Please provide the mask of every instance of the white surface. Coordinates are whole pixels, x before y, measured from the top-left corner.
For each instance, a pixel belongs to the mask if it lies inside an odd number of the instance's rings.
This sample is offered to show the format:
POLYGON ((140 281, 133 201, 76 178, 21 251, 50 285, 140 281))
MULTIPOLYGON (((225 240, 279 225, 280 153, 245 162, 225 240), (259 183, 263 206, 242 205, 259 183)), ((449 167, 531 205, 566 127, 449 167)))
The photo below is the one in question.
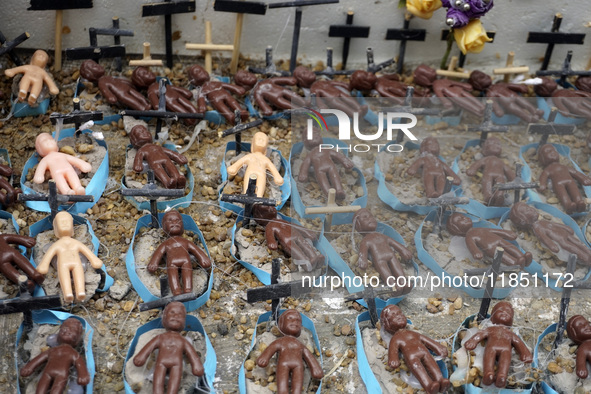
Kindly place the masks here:
MULTIPOLYGON (((486 71, 505 65, 506 53, 515 50, 515 65, 528 64, 535 70, 539 68, 539 58, 543 57, 546 44, 526 44, 528 31, 550 31, 554 14, 561 12, 564 18, 560 31, 586 34, 590 29, 585 25, 591 21, 587 0, 554 1, 516 0, 497 0, 494 8, 482 20, 487 31, 496 31, 495 42, 487 45, 482 53, 468 55, 467 68, 478 66, 486 71)), ((374 47, 376 64, 397 55, 399 42, 384 40, 387 28, 402 28, 404 9, 398 9, 398 0, 342 0, 337 4, 304 7, 298 59, 305 63, 314 63, 325 60, 326 46, 334 47, 334 65, 340 62, 343 39, 328 37, 329 24, 345 24, 346 12, 351 8, 355 13, 354 25, 372 25, 369 38, 356 38, 351 40, 348 68, 365 63, 365 48, 374 47)), ((128 53, 142 53, 142 42, 150 41, 152 54, 164 54, 164 17, 141 17, 141 5, 151 1, 94 0, 94 9, 64 10, 63 25, 70 27, 71 33, 63 35, 63 48, 89 46, 88 27, 110 27, 112 16, 119 16, 121 29, 134 29, 135 37, 122 37, 121 42, 126 45, 128 53)), ((245 15, 241 51, 246 56, 263 60, 266 46, 274 46, 274 60, 289 59, 295 14, 294 8, 268 9, 266 15, 245 15)), ((213 0, 197 0, 197 10, 191 14, 180 14, 172 16, 172 31, 181 31, 181 38, 173 43, 173 50, 176 54, 193 55, 198 52, 183 49, 186 42, 204 43, 204 20, 211 20, 213 27, 213 43, 229 45, 233 41, 235 14, 213 11, 213 0)), ((32 37, 20 46, 28 48, 54 49, 55 11, 27 11, 29 0, 2 0, 1 29, 9 41, 26 30, 32 37)), ((426 28, 426 42, 408 42, 405 62, 411 65, 423 62, 438 63, 445 52, 445 43, 440 41, 441 30, 445 28, 445 8, 435 12, 432 20, 412 19, 410 28, 426 28)), ((560 65, 569 49, 574 50, 573 62, 576 69, 584 69, 591 55, 588 38, 584 45, 556 45, 551 66, 555 69, 560 65)), ((99 36, 98 45, 112 45, 112 37, 99 36)), ((230 53, 217 53, 227 58, 230 53)), ((454 53, 460 53, 454 46, 454 53)))

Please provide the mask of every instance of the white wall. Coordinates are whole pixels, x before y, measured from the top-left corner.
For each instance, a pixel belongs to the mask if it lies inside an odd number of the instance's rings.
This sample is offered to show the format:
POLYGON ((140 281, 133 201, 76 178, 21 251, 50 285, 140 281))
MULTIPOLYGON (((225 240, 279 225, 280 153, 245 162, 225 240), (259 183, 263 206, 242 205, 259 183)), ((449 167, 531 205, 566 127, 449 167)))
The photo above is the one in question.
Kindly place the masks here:
MULTIPOLYGON (((591 20, 588 0, 497 0, 494 8, 482 20, 486 29, 497 32, 495 42, 487 45, 483 53, 468 55, 468 68, 478 67, 487 70, 504 65, 507 52, 513 50, 516 54, 515 64, 527 64, 537 69, 546 47, 542 44, 526 44, 527 31, 549 31, 555 13, 560 12, 565 16, 560 31, 583 33, 591 32, 587 26, 591 20)), ((349 61, 350 67, 365 63, 365 47, 374 47, 376 63, 397 55, 399 43, 384 40, 387 28, 401 27, 404 11, 397 8, 398 0, 341 0, 338 4, 304 7, 301 37, 298 57, 306 64, 325 59, 326 46, 334 47, 334 64, 340 63, 343 38, 328 38, 328 25, 344 23, 348 9, 355 11, 355 25, 371 25, 370 38, 352 40, 349 61)), ((144 40, 151 42, 153 54, 164 54, 164 17, 141 17, 141 5, 151 1, 117 0, 94 0, 94 8, 64 11, 64 26, 68 26, 71 32, 63 36, 63 48, 87 46, 89 42, 87 27, 110 27, 112 16, 119 16, 121 28, 134 30, 135 37, 121 37, 129 53, 141 53, 144 40)), ((269 9, 265 16, 245 15, 241 53, 252 58, 263 59, 266 46, 273 45, 275 60, 289 58, 295 9, 269 9)), ((9 40, 26 30, 32 35, 22 46, 28 48, 53 49, 55 11, 27 11, 29 0, 1 0, 0 29, 9 40)), ((232 43, 235 19, 234 14, 213 11, 213 0, 197 0, 197 10, 192 14, 173 15, 173 30, 181 31, 181 39, 173 42, 173 49, 177 54, 192 55, 196 52, 183 49, 186 42, 204 42, 204 20, 212 20, 214 43, 232 43)), ((439 40, 441 29, 445 28, 445 10, 440 8, 431 20, 413 19, 410 27, 427 29, 426 42, 410 42, 407 46, 406 62, 413 65, 423 61, 438 64, 445 50, 445 43, 439 40)), ((574 50, 574 66, 578 69, 584 68, 591 57, 591 36, 584 45, 556 45, 551 66, 559 67, 568 49, 574 50)), ((98 45, 112 44, 112 37, 101 36, 98 45)))

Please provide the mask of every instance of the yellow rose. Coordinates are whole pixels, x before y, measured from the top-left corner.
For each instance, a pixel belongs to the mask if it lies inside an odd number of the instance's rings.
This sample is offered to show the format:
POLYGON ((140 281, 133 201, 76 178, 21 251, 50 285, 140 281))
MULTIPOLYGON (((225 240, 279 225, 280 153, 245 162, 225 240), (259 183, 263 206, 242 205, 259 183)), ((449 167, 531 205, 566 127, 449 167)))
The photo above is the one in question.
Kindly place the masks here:
POLYGON ((442 3, 441 0, 406 0, 406 7, 409 12, 414 15, 421 18, 426 19, 430 19, 432 16, 434 11, 442 7, 442 3))
POLYGON ((493 40, 488 37, 479 19, 474 19, 465 26, 461 28, 454 28, 454 38, 459 48, 464 55, 469 52, 472 53, 480 53, 483 49, 486 42, 490 42, 493 40))

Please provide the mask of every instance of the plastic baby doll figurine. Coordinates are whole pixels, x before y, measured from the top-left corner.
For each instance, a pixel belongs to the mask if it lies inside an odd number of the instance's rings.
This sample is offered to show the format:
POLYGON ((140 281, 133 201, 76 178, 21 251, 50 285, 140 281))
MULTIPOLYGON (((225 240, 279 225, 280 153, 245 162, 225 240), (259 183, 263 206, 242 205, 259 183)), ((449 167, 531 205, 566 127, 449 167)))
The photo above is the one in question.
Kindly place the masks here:
POLYGON ((552 103, 557 107, 561 114, 568 116, 580 116, 591 120, 591 93, 585 90, 558 89, 558 85, 553 79, 546 77, 542 77, 542 83, 533 87, 536 94, 542 97, 552 97, 552 103))
POLYGON ((58 145, 54 138, 48 133, 40 133, 36 139, 35 144, 36 151, 42 158, 38 165, 33 178, 33 183, 42 184, 45 180, 45 172, 48 170, 52 179, 55 181, 57 188, 61 194, 68 195, 85 195, 85 189, 81 184, 79 177, 75 169, 75 167, 85 174, 92 170, 92 166, 84 160, 59 151, 58 145))
POLYGON ((183 370, 183 360, 185 356, 192 366, 192 373, 196 376, 203 376, 205 372, 203 365, 197 352, 189 341, 180 334, 185 329, 186 315, 186 310, 184 305, 179 302, 171 302, 164 308, 162 319, 162 324, 167 331, 152 338, 133 358, 134 365, 138 367, 143 366, 154 351, 158 350, 155 363, 153 379, 153 394, 163 394, 166 376, 168 373, 168 387, 165 393, 172 394, 180 392, 180 387, 183 370))
POLYGON ((568 321, 566 329, 568 337, 576 344, 578 345, 576 352, 576 375, 581 379, 586 379, 588 376, 587 362, 591 362, 591 323, 581 315, 574 315, 568 321))
POLYGON ((275 183, 279 186, 283 185, 284 181, 279 172, 268 157, 266 156, 266 152, 268 144, 268 136, 262 132, 256 132, 252 139, 251 146, 251 153, 244 156, 227 168, 227 171, 230 176, 235 176, 242 167, 246 165, 246 168, 243 185, 243 193, 246 193, 248 186, 248 181, 252 173, 256 176, 256 193, 258 197, 263 197, 266 189, 266 171, 269 171, 274 178, 275 183))
POLYGON ((336 192, 336 200, 343 200, 346 196, 339 174, 339 171, 335 164, 337 162, 344 166, 346 170, 350 170, 354 167, 354 163, 346 156, 342 153, 331 149, 318 149, 323 142, 320 132, 314 129, 312 135, 312 139, 308 139, 304 134, 304 145, 308 151, 308 154, 301 164, 298 177, 299 182, 308 182, 309 171, 312 167, 316 180, 326 197, 330 188, 334 188, 336 192))
POLYGON ((286 394, 290 393, 294 394, 302 392, 304 372, 304 362, 306 362, 313 378, 320 379, 324 376, 321 366, 316 359, 312 352, 297 339, 301 335, 302 323, 301 314, 292 308, 283 312, 279 318, 278 325, 279 330, 284 336, 273 341, 262 353, 256 360, 258 366, 264 368, 268 365, 270 359, 278 352, 276 376, 278 394, 286 394), (290 377, 291 379, 291 391, 289 388, 290 377))
POLYGON ((45 279, 44 276, 37 272, 28 259, 23 256, 19 250, 10 246, 10 244, 15 244, 24 246, 28 248, 32 248, 36 242, 35 238, 13 234, 0 234, 0 272, 13 283, 18 284, 18 279, 21 274, 17 271, 16 267, 20 268, 29 279, 27 283, 28 289, 32 292, 36 283, 41 285, 45 279))
POLYGON ((499 388, 504 388, 507 383, 507 379, 511 361, 512 348, 515 348, 520 357, 520 360, 525 363, 530 363, 534 360, 532 354, 523 341, 510 328, 513 323, 514 312, 511 304, 505 301, 498 303, 493 307, 490 318, 493 325, 481 330, 465 342, 464 347, 470 351, 475 349, 480 342, 486 340, 483 362, 483 373, 482 384, 487 386, 493 383, 499 388))
POLYGON ((36 357, 27 363, 20 371, 20 375, 24 377, 28 377, 43 364, 46 363, 36 389, 36 394, 55 393, 63 393, 67 385, 71 368, 74 367, 77 372, 77 384, 84 386, 90 383, 90 376, 86 364, 85 358, 78 353, 75 349, 82 339, 84 332, 82 324, 78 319, 72 317, 65 320, 60 327, 57 337, 58 345, 42 352, 36 357))
POLYGON ((366 114, 368 109, 367 105, 360 105, 357 98, 351 96, 348 83, 321 79, 317 80, 314 72, 308 68, 303 66, 299 66, 294 70, 293 75, 296 79, 300 87, 310 89, 310 94, 316 94, 316 105, 320 108, 334 108, 346 113, 351 119, 356 112, 361 118, 366 114))
POLYGON ((193 288, 192 279, 193 268, 192 267, 191 254, 195 257, 203 269, 211 267, 211 262, 207 254, 192 242, 182 237, 184 230, 182 215, 178 211, 172 210, 164 215, 162 219, 162 227, 164 232, 171 237, 160 244, 154 253, 147 267, 148 271, 152 273, 156 272, 161 261, 165 259, 166 263, 169 286, 173 296, 192 292, 193 288), (179 273, 181 278, 182 286, 179 282, 179 273))
POLYGON ((405 363, 427 393, 432 394, 440 392, 444 392, 450 387, 450 381, 442 376, 442 372, 431 354, 430 350, 442 357, 447 357, 448 353, 447 347, 428 337, 415 331, 407 329, 407 319, 399 307, 395 305, 388 305, 382 311, 380 317, 380 321, 384 330, 392 335, 388 347, 388 365, 395 369, 400 367, 399 353, 402 353, 405 363))
MULTIPOLYGON (((377 77, 373 73, 362 70, 356 70, 351 76, 349 86, 350 89, 356 89, 360 91, 368 91, 374 88, 380 96, 390 98, 393 103, 400 105, 404 103, 408 85, 400 81, 397 74, 384 75, 377 77)), ((412 97, 424 97, 430 92, 427 90, 419 89, 415 89, 412 97)), ((413 99, 413 105, 420 105, 420 99, 413 99)))
POLYGON ((104 68, 92 60, 85 60, 80 67, 80 73, 82 77, 96 84, 104 97, 110 104, 114 105, 118 103, 124 106, 137 110, 150 110, 150 105, 145 97, 135 89, 131 82, 121 78, 114 78, 110 76, 106 76, 104 68))
MULTIPOLYGON (((193 97, 192 92, 184 88, 171 85, 167 85, 165 95, 166 109, 171 112, 188 113, 197 113, 197 110, 190 101, 193 97)), ((139 89, 147 89, 148 99, 153 109, 156 110, 159 108, 159 84, 156 80, 156 75, 147 68, 139 66, 133 72, 131 78, 132 83, 139 89)), ((197 121, 194 119, 183 119, 187 124, 194 125, 197 121)))
POLYGON ((253 97, 260 109, 261 115, 268 116, 272 115, 273 111, 272 105, 278 109, 285 110, 303 107, 307 104, 306 100, 290 89, 282 85, 294 86, 298 83, 295 77, 274 77, 259 81, 252 90, 253 97))
POLYGON ((544 169, 539 178, 540 185, 539 190, 546 191, 548 179, 551 181, 553 190, 561 204, 567 213, 583 212, 586 208, 586 201, 580 194, 578 183, 584 186, 591 186, 591 178, 573 168, 560 163, 560 155, 552 144, 546 144, 538 149, 538 160, 540 164, 544 169))
POLYGON ((18 102, 23 102, 28 94, 28 103, 31 107, 36 106, 36 102, 43 88, 44 84, 48 86, 49 90, 52 95, 57 95, 59 90, 52 78, 44 69, 48 63, 49 57, 44 50, 38 50, 34 52, 29 65, 25 65, 5 70, 6 77, 13 77, 17 74, 23 74, 19 84, 18 102))
POLYGON ((104 263, 86 246, 81 242, 73 238, 74 232, 73 218, 68 212, 62 211, 56 214, 53 223, 54 233, 59 240, 52 244, 43 257, 42 261, 37 267, 37 271, 43 275, 47 274, 51 262, 54 257, 57 257, 57 272, 64 299, 65 301, 70 303, 75 299, 72 290, 72 278, 77 301, 84 301, 86 296, 85 289, 85 280, 84 269, 79 254, 83 254, 88 260, 94 269, 100 269, 104 263))
POLYGON ((19 189, 15 189, 5 177, 10 177, 13 172, 11 168, 6 165, 0 164, 0 204, 6 206, 10 205, 17 200, 17 195, 22 191, 19 189))
POLYGON ((186 183, 186 178, 180 174, 173 161, 181 165, 187 164, 188 160, 185 156, 179 153, 152 143, 152 136, 147 128, 142 125, 136 125, 131 129, 130 136, 130 141, 133 147, 137 150, 133 165, 133 170, 138 173, 143 172, 143 160, 147 162, 149 168, 154 171, 155 178, 159 180, 168 189, 181 189, 185 187, 186 183))
POLYGON ((487 97, 493 97, 493 110, 496 116, 502 117, 507 113, 515 115, 529 123, 536 123, 545 112, 532 104, 530 100, 519 95, 528 93, 528 87, 523 84, 516 84, 500 82, 492 84, 492 78, 487 74, 477 69, 471 73, 468 81, 475 90, 485 91, 487 97))
POLYGON ((517 239, 517 234, 509 230, 481 227, 477 228, 473 226, 472 220, 466 216, 456 212, 449 216, 446 227, 449 233, 453 235, 465 237, 466 246, 475 259, 480 260, 485 256, 493 258, 497 247, 501 247, 505 250, 502 256, 502 263, 506 265, 513 266, 518 265, 522 267, 527 266, 532 262, 532 255, 529 251, 524 254, 513 244, 507 241, 517 239))
POLYGON ((265 235, 267 243, 267 247, 272 250, 277 250, 280 244, 285 253, 293 259, 295 264, 303 266, 306 271, 310 271, 323 264, 325 259, 323 255, 311 244, 318 239, 318 233, 303 227, 286 221, 278 217, 276 208, 271 206, 265 206, 257 204, 253 208, 253 215, 258 224, 265 227, 265 235))
MULTIPOLYGON (((407 262, 412 260, 412 253, 403 245, 391 238, 376 231, 377 229, 377 222, 375 218, 367 208, 362 208, 355 213, 353 217, 353 225, 356 231, 364 236, 359 246, 359 255, 358 262, 359 268, 363 270, 367 269, 368 263, 368 259, 372 261, 374 267, 382 279, 383 283, 387 283, 389 277, 397 278, 405 275, 404 270, 398 259, 396 254, 398 253, 403 261, 407 262)), ((411 291, 411 286, 401 289, 403 294, 411 291)))
POLYGON ((514 180, 516 176, 514 172, 504 161, 499 158, 502 151, 502 145, 500 140, 494 137, 486 139, 482 147, 482 153, 484 157, 474 163, 467 169, 466 174, 469 176, 473 176, 483 168, 482 183, 482 191, 485 204, 491 206, 501 206, 505 205, 504 191, 498 190, 493 193, 493 186, 498 183, 503 183, 514 180))
POLYGON ((532 230, 542 244, 556 254, 562 249, 577 256, 577 262, 584 265, 591 266, 591 250, 579 240, 575 234, 573 229, 564 224, 545 220, 539 220, 539 215, 537 209, 523 202, 519 202, 514 204, 510 211, 509 217, 512 223, 520 230, 532 230))
POLYGON ((234 111, 241 111, 241 119, 244 121, 248 119, 248 111, 242 109, 239 103, 232 95, 243 96, 246 92, 245 88, 233 84, 225 83, 218 81, 211 81, 209 74, 204 68, 198 65, 193 65, 188 69, 189 79, 192 84, 196 86, 201 86, 200 92, 197 104, 199 112, 204 113, 207 109, 206 100, 208 100, 211 104, 226 120, 230 124, 235 124, 235 120, 234 111))
POLYGON ((433 91, 445 108, 450 109, 454 108, 454 103, 460 107, 479 116, 483 116, 485 105, 471 94, 472 86, 468 83, 460 82, 447 79, 437 79, 437 75, 435 71, 431 72, 431 68, 425 65, 420 65, 414 72, 414 81, 421 86, 426 87, 431 87, 433 91))
POLYGON ((462 180, 455 174, 451 168, 438 157, 440 150, 439 143, 435 137, 427 137, 421 143, 419 150, 420 156, 406 171, 407 174, 413 176, 422 168, 422 176, 425 193, 428 198, 436 198, 442 195, 445 187, 446 177, 449 176, 454 177, 453 184, 458 186, 462 180))

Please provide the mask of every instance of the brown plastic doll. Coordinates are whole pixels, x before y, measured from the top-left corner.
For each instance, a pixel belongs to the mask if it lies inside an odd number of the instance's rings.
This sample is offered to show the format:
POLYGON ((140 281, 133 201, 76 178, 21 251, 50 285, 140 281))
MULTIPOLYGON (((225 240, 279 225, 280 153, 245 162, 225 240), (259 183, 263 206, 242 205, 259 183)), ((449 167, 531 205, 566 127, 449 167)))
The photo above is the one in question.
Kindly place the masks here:
MULTIPOLYGON (((400 81, 400 77, 396 74, 381 75, 380 77, 376 77, 375 74, 362 70, 356 70, 351 76, 349 86, 350 89, 356 89, 363 92, 375 89, 380 96, 391 99, 392 102, 398 105, 402 105, 404 103, 408 85, 400 81)), ((413 97, 413 105, 421 105, 421 98, 429 94, 428 90, 419 89, 414 90, 413 97)))
MULTIPOLYGON (((561 114, 568 116, 580 116, 591 120, 591 93, 585 90, 558 89, 558 84, 552 78, 546 77, 542 77, 542 83, 534 87, 534 90, 538 96, 545 97, 552 97, 552 104, 557 107, 561 114)), ((583 83, 579 83, 580 87, 583 83)))
POLYGON ((586 207, 586 202, 579 190, 579 183, 583 186, 591 186, 591 178, 573 168, 560 163, 560 155, 552 144, 546 144, 538 149, 538 160, 540 164, 544 169, 540 175, 539 180, 539 191, 546 191, 548 179, 552 184, 552 188, 562 206, 568 214, 585 211, 586 207))
POLYGON ((80 73, 82 77, 97 85, 103 96, 110 104, 114 105, 118 103, 126 107, 138 110, 150 110, 150 105, 146 98, 134 88, 131 82, 125 79, 106 76, 104 68, 92 60, 85 60, 80 67, 80 73))
POLYGON ((227 168, 227 172, 231 177, 235 176, 242 167, 246 166, 243 184, 243 193, 246 193, 248 186, 248 181, 253 173, 256 177, 256 193, 258 197, 263 197, 266 189, 266 172, 269 171, 274 178, 275 183, 279 186, 283 185, 284 181, 279 172, 271 161, 266 155, 268 143, 268 136, 262 132, 256 132, 252 139, 251 146, 251 153, 244 156, 227 168))
POLYGON ((274 77, 259 81, 252 89, 252 94, 256 103, 260 109, 262 116, 269 116, 273 114, 273 109, 271 105, 281 110, 285 110, 303 107, 307 104, 306 100, 284 85, 291 86, 297 85, 297 81, 295 77, 274 77))
POLYGON ((72 279, 74 284, 74 289, 76 293, 76 300, 80 302, 86 298, 84 269, 80 258, 80 254, 84 255, 95 270, 101 268, 103 264, 101 260, 86 246, 81 242, 73 238, 74 232, 73 218, 68 212, 62 211, 57 213, 53 221, 54 232, 58 240, 50 246, 37 267, 37 271, 43 275, 47 274, 52 259, 56 257, 58 277, 64 300, 69 303, 74 301, 74 296, 72 290, 72 279))
POLYGON ((537 209, 523 202, 519 202, 514 204, 510 211, 509 217, 511 221, 518 229, 528 231, 533 229, 534 234, 541 242, 546 247, 554 253, 558 253, 562 249, 577 256, 577 263, 591 267, 591 250, 580 241, 575 234, 573 229, 564 224, 545 220, 539 220, 539 215, 537 209))
MULTIPOLYGON (((167 110, 172 112, 187 113, 198 113, 197 109, 193 105, 190 100, 194 97, 190 90, 180 87, 174 86, 170 84, 166 86, 165 101, 167 110)), ((147 68, 139 66, 133 72, 131 78, 132 83, 139 89, 147 89, 148 100, 155 111, 159 108, 159 84, 156 80, 156 75, 147 68)), ((196 124, 196 119, 184 119, 185 123, 192 125, 196 124)))
POLYGON ((483 363, 483 376, 482 381, 483 385, 490 385, 494 383, 496 387, 502 388, 506 387, 508 374, 511 362, 511 355, 513 347, 519 355, 522 362, 526 363, 530 363, 534 360, 532 354, 520 337, 513 332, 510 328, 513 323, 514 312, 511 304, 504 301, 498 303, 493 307, 490 318, 491 321, 494 325, 481 330, 465 342, 464 347, 470 351, 475 349, 480 342, 486 340, 483 363))
POLYGON ((45 279, 43 275, 36 271, 28 259, 23 256, 19 250, 10 246, 10 244, 15 244, 24 246, 27 248, 31 248, 36 244, 36 240, 31 237, 14 234, 0 234, 0 272, 8 279, 12 282, 18 285, 18 279, 20 275, 16 268, 18 268, 24 272, 28 279, 27 283, 30 293, 34 290, 35 283, 41 285, 45 279))
POLYGON ((185 293, 190 293, 193 289, 192 278, 193 270, 192 266, 191 255, 196 258, 201 267, 206 269, 212 266, 207 254, 192 242, 183 237, 184 229, 182 216, 178 211, 172 210, 164 214, 162 221, 162 229, 170 238, 160 244, 154 253, 147 267, 148 271, 152 273, 156 272, 161 261, 165 259, 167 269, 168 281, 171 292, 175 296, 185 293), (181 278, 182 286, 179 282, 179 273, 181 278))
POLYGON ((448 352, 447 347, 432 339, 415 331, 407 329, 407 319, 399 307, 395 305, 388 305, 381 312, 380 319, 383 329, 392 335, 388 347, 388 365, 392 368, 396 369, 400 367, 399 353, 402 353, 405 363, 427 393, 432 394, 440 392, 444 392, 450 387, 450 381, 444 377, 439 367, 431 354, 430 350, 442 357, 448 357, 448 352))
POLYGON ((152 136, 148 129, 142 125, 136 125, 131 129, 130 136, 130 141, 133 147, 137 150, 133 165, 133 170, 138 173, 143 172, 143 160, 147 162, 149 168, 154 171, 155 178, 159 180, 167 189, 183 189, 186 184, 186 178, 180 174, 173 161, 180 165, 184 165, 188 163, 187 157, 179 153, 152 143, 152 136))
POLYGON ((508 241, 517 239, 517 234, 511 231, 502 229, 479 227, 480 228, 473 227, 472 220, 468 217, 457 212, 455 212, 448 217, 446 227, 449 233, 453 235, 465 237, 466 246, 475 259, 480 260, 485 256, 493 258, 497 247, 501 247, 505 250, 502 256, 502 263, 509 266, 528 266, 532 260, 532 255, 530 252, 522 253, 517 246, 508 241))
POLYGON ((45 83, 48 87, 51 94, 56 95, 60 92, 52 78, 44 69, 48 63, 49 57, 45 51, 41 50, 36 50, 32 57, 29 65, 25 65, 5 70, 5 75, 10 78, 18 74, 23 74, 19 84, 18 102, 23 102, 28 94, 28 104, 32 107, 37 105, 37 100, 45 83))
POLYGON ((271 206, 265 206, 257 204, 253 208, 253 215, 258 224, 265 228, 265 235, 267 243, 267 247, 272 250, 277 250, 280 244, 285 253, 296 261, 298 265, 303 265, 305 270, 309 271, 323 264, 325 259, 311 243, 318 239, 318 233, 298 225, 288 222, 278 217, 276 208, 271 206))
POLYGON ((500 140, 492 136, 486 140, 482 146, 482 154, 485 156, 472 164, 466 171, 467 176, 475 176, 477 172, 483 169, 483 173, 481 182, 484 201, 485 204, 491 206, 505 206, 505 191, 499 190, 493 193, 493 188, 495 184, 511 181, 515 180, 515 173, 500 157, 502 150, 502 144, 500 140))
POLYGON ((566 329, 568 337, 576 344, 578 345, 576 352, 576 375, 581 379, 586 379, 588 376, 587 362, 591 362, 591 323, 581 315, 574 315, 568 321, 566 329))
POLYGON ((336 192, 336 200, 345 200, 346 194, 340 178, 339 171, 335 163, 336 161, 350 171, 354 167, 354 163, 346 156, 342 153, 331 149, 328 150, 319 148, 323 141, 319 132, 315 128, 312 134, 312 138, 308 140, 307 135, 304 135, 303 143, 308 151, 307 155, 300 165, 298 181, 307 183, 310 169, 313 169, 316 181, 322 190, 325 196, 328 196, 329 189, 334 188, 336 192))
POLYGON ((293 75, 301 88, 310 88, 310 94, 316 95, 316 105, 320 108, 327 108, 336 109, 345 112, 351 119, 356 112, 361 118, 366 114, 368 109, 367 105, 360 105, 357 98, 351 96, 349 89, 349 84, 342 82, 325 80, 323 79, 317 80, 314 72, 308 68, 303 66, 299 66, 294 70, 293 75))
MULTIPOLYGON (((353 225, 356 231, 364 236, 359 246, 359 252, 358 265, 360 269, 366 270, 368 265, 368 259, 371 260, 376 271, 378 271, 383 283, 387 283, 389 277, 397 278, 405 275, 404 270, 397 256, 398 253, 404 262, 412 261, 412 253, 403 245, 391 238, 376 231, 377 229, 377 221, 367 208, 362 208, 355 213, 353 217, 353 225)), ((412 288, 409 286, 401 290, 401 294, 408 293, 412 288)))
POLYGON ((276 376, 278 394, 301 393, 302 391, 305 362, 310 370, 311 376, 316 379, 321 379, 323 376, 322 368, 316 359, 313 353, 297 339, 301 335, 302 323, 301 314, 292 308, 283 312, 279 318, 278 325, 279 330, 284 336, 273 341, 262 353, 256 360, 258 366, 264 368, 268 365, 270 359, 278 352, 276 376), (291 378, 291 390, 288 386, 291 378))
POLYGON ((0 205, 7 206, 13 204, 17 199, 17 195, 22 191, 19 189, 15 189, 5 177, 9 178, 13 172, 11 168, 6 165, 0 164, 0 205))
POLYGON ((185 329, 186 313, 185 306, 179 302, 171 302, 164 308, 162 319, 162 325, 167 331, 152 338, 134 357, 133 362, 135 366, 140 367, 144 365, 152 353, 157 350, 153 379, 153 394, 163 394, 166 376, 168 373, 168 386, 166 393, 171 394, 175 394, 179 392, 183 370, 183 360, 185 356, 192 367, 192 373, 196 376, 204 376, 204 368, 202 363, 198 354, 191 344, 181 333, 185 329))
POLYGON ((46 363, 37 386, 36 394, 55 393, 64 393, 70 374, 70 370, 73 366, 77 372, 77 384, 84 386, 90 383, 90 375, 86 366, 86 359, 77 352, 75 348, 81 341, 83 337, 84 331, 82 324, 78 319, 72 317, 65 320, 60 327, 57 337, 58 345, 42 352, 36 357, 27 363, 20 371, 21 377, 28 377, 43 364, 46 363))
POLYGON ((66 195, 85 195, 85 189, 81 184, 78 174, 75 169, 75 167, 84 173, 90 172, 93 168, 88 162, 65 153, 59 152, 58 144, 50 134, 46 133, 42 133, 37 136, 35 143, 35 148, 41 159, 34 174, 33 181, 38 184, 45 182, 45 172, 49 171, 51 177, 54 181, 59 192, 66 195))
POLYGON ((493 97, 493 111, 498 117, 502 117, 507 113, 514 115, 529 123, 536 123, 545 112, 532 104, 530 100, 521 96, 528 92, 528 87, 523 84, 516 84, 500 82, 492 84, 492 78, 487 74, 478 70, 476 70, 471 73, 468 81, 475 90, 485 91, 487 97, 493 97))
POLYGON ((212 106, 224 117, 229 124, 235 124, 235 117, 234 112, 238 110, 241 114, 242 121, 247 120, 249 115, 247 110, 241 108, 240 103, 231 95, 242 96, 247 92, 245 88, 233 84, 210 80, 210 75, 204 68, 198 65, 193 65, 188 69, 189 79, 192 84, 201 87, 197 104, 199 113, 204 113, 207 109, 207 104, 206 100, 210 102, 212 106))
POLYGON ((439 143, 435 137, 427 137, 421 142, 419 151, 421 156, 406 170, 407 174, 413 176, 422 168, 422 176, 425 193, 428 198, 435 198, 440 197, 443 193, 447 176, 453 177, 453 185, 460 185, 461 179, 455 174, 451 168, 438 157, 440 150, 439 143))

